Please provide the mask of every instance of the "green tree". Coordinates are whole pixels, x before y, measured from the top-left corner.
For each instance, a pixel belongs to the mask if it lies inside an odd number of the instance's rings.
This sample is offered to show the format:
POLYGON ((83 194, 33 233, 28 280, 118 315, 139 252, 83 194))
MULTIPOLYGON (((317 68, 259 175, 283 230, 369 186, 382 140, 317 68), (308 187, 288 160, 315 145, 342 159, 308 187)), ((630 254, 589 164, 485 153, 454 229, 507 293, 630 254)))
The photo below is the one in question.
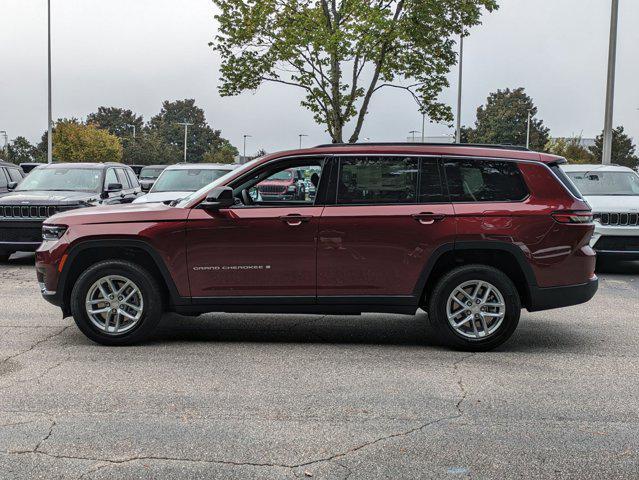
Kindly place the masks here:
MULTIPOLYGON (((639 166, 639 159, 635 153, 636 148, 632 140, 624 131, 624 127, 620 126, 613 130, 612 153, 612 158, 611 163, 628 167, 635 169, 639 166)), ((603 133, 596 138, 594 147, 590 147, 590 151, 596 162, 601 162, 603 157, 603 133)))
POLYGON ((148 127, 150 132, 157 134, 165 143, 179 149, 184 149, 184 126, 179 123, 187 122, 193 124, 188 126, 187 153, 189 162, 202 162, 204 155, 208 152, 216 153, 221 148, 228 144, 228 140, 222 138, 220 130, 214 130, 207 124, 204 111, 195 105, 195 99, 186 99, 172 102, 164 101, 160 113, 151 118, 148 127))
POLYGON ((246 90, 256 90, 263 82, 275 82, 300 88, 304 93, 303 106, 312 112, 317 123, 324 125, 334 142, 357 141, 374 94, 384 88, 400 88, 410 93, 433 121, 451 121, 453 116, 450 107, 436 100, 443 89, 448 86, 447 74, 456 61, 455 42, 450 38, 479 23, 483 7, 490 12, 497 8, 496 0, 395 0, 381 1, 347 0, 284 0, 280 1, 242 0, 213 0, 221 11, 216 17, 219 24, 218 34, 211 44, 222 56, 220 93, 224 96, 236 95, 246 90), (345 137, 344 127, 352 120, 354 124, 352 134, 345 137))
POLYGON ((141 133, 144 123, 142 116, 134 114, 131 110, 121 108, 100 106, 97 112, 89 114, 86 119, 86 123, 95 125, 99 128, 107 130, 112 134, 122 139, 133 137, 133 125, 136 129, 136 133, 141 133))
POLYGON ((593 157, 589 150, 582 145, 582 136, 577 137, 551 139, 546 146, 545 150, 550 153, 564 157, 571 163, 582 164, 593 163, 593 157))
POLYGON ((215 151, 210 151, 205 153, 203 157, 203 162, 210 163, 233 164, 239 154, 238 149, 227 142, 215 151))
POLYGON ((55 161, 72 162, 120 162, 122 158, 122 146, 118 137, 93 125, 86 125, 73 120, 64 120, 56 123, 53 132, 53 157, 55 161))
POLYGON ((509 89, 502 90, 489 94, 486 105, 478 107, 475 127, 465 129, 464 136, 468 143, 502 144, 509 145, 526 146, 528 111, 532 115, 531 124, 530 145, 531 149, 540 151, 544 149, 549 140, 549 129, 544 126, 543 120, 535 118, 537 109, 531 97, 526 94, 524 88, 518 88, 513 90, 509 89))
POLYGON ((36 152, 36 147, 29 142, 24 136, 18 136, 8 144, 8 160, 16 164, 23 163, 33 162, 36 152))
POLYGON ((124 148, 123 159, 125 163, 130 164, 150 165, 157 164, 172 164, 182 161, 182 153, 180 149, 173 145, 168 144, 155 132, 147 132, 145 131, 137 136, 135 141, 126 142, 124 148))

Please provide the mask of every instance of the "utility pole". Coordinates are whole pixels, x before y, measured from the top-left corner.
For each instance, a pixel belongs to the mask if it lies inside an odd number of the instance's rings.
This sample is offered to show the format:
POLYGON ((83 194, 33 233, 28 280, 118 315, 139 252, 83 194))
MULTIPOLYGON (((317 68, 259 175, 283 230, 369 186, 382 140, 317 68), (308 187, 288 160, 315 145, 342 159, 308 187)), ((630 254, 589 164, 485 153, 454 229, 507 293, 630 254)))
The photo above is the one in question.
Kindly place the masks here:
POLYGON ((602 162, 605 166, 611 164, 613 134, 612 136, 613 122, 614 96, 615 82, 616 62, 619 0, 612 0, 611 22, 610 31, 607 81, 606 102, 603 141, 603 155, 602 162))
POLYGON ((302 149, 302 138, 304 137, 308 137, 308 135, 304 134, 299 134, 299 148, 302 149))
POLYGON ((528 110, 527 123, 527 127, 526 144, 526 148, 529 149, 530 147, 530 143, 531 123, 531 110, 528 110))
POLYGON ((426 116, 426 112, 422 112, 422 122, 421 141, 423 143, 425 143, 425 125, 426 119, 425 121, 426 116))
POLYGON ((456 126, 456 140, 455 140, 457 144, 461 143, 461 119, 462 97, 463 75, 463 44, 464 40, 463 27, 462 28, 462 32, 460 36, 459 64, 458 91, 457 105, 456 126))
POLYGON ((247 138, 250 138, 251 136, 252 135, 244 134, 243 137, 243 156, 245 160, 246 158, 246 144, 247 138))
POLYGON ((419 133, 419 131, 413 130, 408 133, 412 134, 412 142, 415 143, 415 134, 419 133))
POLYGON ((4 138, 3 149, 5 153, 5 160, 9 161, 8 154, 8 146, 9 140, 7 132, 4 130, 0 130, 0 135, 4 138))
POLYGON ((48 112, 47 157, 47 161, 50 165, 52 162, 52 91, 51 68, 51 0, 48 0, 47 4, 48 6, 47 18, 48 24, 48 112))
POLYGON ((188 127, 193 125, 193 123, 189 123, 185 121, 186 122, 178 123, 178 125, 183 125, 185 129, 184 138, 184 163, 188 162, 187 161, 187 151, 188 131, 188 127))

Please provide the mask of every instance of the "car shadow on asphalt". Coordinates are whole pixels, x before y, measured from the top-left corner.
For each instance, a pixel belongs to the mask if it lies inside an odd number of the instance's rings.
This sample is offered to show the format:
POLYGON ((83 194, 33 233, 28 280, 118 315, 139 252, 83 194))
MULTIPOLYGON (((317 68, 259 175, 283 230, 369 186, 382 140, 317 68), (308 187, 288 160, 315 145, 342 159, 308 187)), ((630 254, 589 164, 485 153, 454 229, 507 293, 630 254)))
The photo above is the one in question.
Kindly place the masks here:
POLYGON ((597 262, 596 273, 599 274, 636 275, 639 275, 639 261, 630 261, 606 260, 599 258, 597 262))

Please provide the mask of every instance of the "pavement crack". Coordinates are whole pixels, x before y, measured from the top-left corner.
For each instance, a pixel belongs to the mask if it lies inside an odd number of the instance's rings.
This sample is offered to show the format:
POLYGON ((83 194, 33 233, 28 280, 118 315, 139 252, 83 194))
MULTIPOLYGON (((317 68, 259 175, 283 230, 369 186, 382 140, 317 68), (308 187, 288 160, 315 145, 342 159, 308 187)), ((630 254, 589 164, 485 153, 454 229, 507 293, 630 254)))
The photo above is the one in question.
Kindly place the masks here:
POLYGON ((462 363, 466 360, 476 355, 476 353, 474 352, 465 356, 453 363, 453 369, 457 378, 457 384, 460 390, 461 394, 460 398, 456 404, 456 408, 460 416, 464 415, 464 412, 462 408, 462 404, 465 400, 468 394, 463 381, 463 377, 461 373, 459 368, 462 363))
POLYGON ((60 330, 51 334, 40 340, 34 343, 28 348, 7 357, 3 359, 0 363, 0 365, 4 364, 10 360, 11 360, 28 353, 32 351, 42 344, 47 342, 52 339, 64 333, 67 329, 71 328, 71 325, 67 325, 60 330))

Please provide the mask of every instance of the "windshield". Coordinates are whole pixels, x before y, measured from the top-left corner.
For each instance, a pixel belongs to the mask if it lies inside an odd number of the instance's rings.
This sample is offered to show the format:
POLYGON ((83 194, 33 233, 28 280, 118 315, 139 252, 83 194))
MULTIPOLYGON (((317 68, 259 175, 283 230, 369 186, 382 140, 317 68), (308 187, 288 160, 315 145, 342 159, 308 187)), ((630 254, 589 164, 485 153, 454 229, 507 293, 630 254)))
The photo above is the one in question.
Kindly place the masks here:
POLYGON ((164 168, 154 168, 144 167, 140 172, 139 178, 142 179, 157 179, 162 172, 163 172, 164 168))
POLYGON ((234 176, 234 175, 243 173, 251 169, 262 160, 263 157, 259 157, 246 163, 234 170, 230 171, 223 176, 219 178, 207 185, 185 197, 176 205, 177 207, 184 208, 191 200, 205 195, 208 191, 217 186, 225 184, 227 180, 234 176))
POLYGON ((77 168, 39 168, 32 171, 20 184, 15 191, 77 191, 96 192, 100 191, 102 171, 101 169, 77 168))
POLYGON ((587 172, 567 172, 567 174, 584 196, 601 196, 605 195, 616 196, 628 196, 639 195, 639 176, 632 172, 621 172, 599 171, 598 170, 587 172))
POLYGON ((230 170, 224 169, 200 169, 194 168, 192 169, 185 169, 165 170, 159 177, 151 189, 150 193, 179 191, 190 192, 194 192, 226 174, 230 170))
POLYGON ((269 181, 274 180, 288 180, 292 179, 292 171, 290 170, 283 170, 273 175, 268 179, 269 181))

